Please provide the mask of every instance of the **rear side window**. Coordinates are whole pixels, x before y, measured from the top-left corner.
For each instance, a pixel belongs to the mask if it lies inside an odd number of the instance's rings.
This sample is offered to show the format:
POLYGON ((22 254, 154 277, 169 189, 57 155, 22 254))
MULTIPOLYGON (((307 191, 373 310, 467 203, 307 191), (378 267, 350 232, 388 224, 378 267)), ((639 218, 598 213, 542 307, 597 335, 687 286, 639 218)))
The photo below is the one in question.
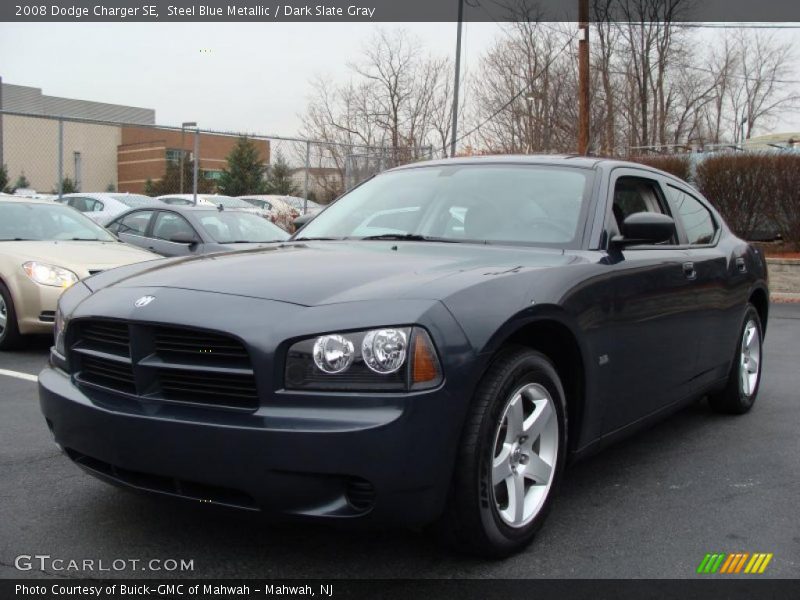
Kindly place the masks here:
POLYGON ((153 211, 139 211, 130 214, 116 221, 109 229, 116 233, 125 233, 144 236, 153 211))
POLYGON ((688 243, 692 245, 705 245, 713 242, 716 231, 716 225, 710 212, 698 199, 670 185, 669 190, 669 202, 673 213, 680 219, 688 239, 688 243))
POLYGON ((67 202, 70 206, 81 212, 98 212, 103 210, 103 206, 102 202, 86 197, 72 197, 67 200, 67 202))

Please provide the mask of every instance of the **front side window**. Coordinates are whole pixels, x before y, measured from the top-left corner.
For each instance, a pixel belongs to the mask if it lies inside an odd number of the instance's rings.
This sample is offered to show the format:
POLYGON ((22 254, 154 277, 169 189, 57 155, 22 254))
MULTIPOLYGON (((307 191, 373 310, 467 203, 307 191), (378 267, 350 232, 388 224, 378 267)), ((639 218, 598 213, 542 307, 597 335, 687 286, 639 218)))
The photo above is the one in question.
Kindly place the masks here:
POLYGON ((491 243, 518 243, 566 248, 578 246, 593 171, 575 167, 487 164, 419 167, 390 172, 376 177, 345 195, 304 228, 299 238, 315 237, 357 239, 393 236, 417 236, 436 240, 491 243))
POLYGON ((679 216, 688 239, 688 243, 692 245, 705 245, 713 242, 716 232, 716 226, 710 211, 698 200, 692 196, 676 188, 669 186, 669 201, 673 213, 679 216))
POLYGON ((156 218, 152 234, 153 238, 169 241, 176 237, 185 237, 197 238, 195 231, 185 218, 177 214, 169 212, 160 212, 156 218))
POLYGON ((130 234, 144 236, 151 217, 153 213, 152 211, 137 211, 117 220, 109 228, 113 231, 120 234, 130 234))

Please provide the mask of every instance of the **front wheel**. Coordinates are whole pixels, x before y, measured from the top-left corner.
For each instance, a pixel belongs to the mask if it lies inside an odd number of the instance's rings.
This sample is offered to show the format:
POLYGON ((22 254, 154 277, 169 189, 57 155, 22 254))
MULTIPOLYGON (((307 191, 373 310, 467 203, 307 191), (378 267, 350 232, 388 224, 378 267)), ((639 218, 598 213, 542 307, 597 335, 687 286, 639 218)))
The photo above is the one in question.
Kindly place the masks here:
POLYGON ((0 283, 0 350, 9 350, 15 348, 19 343, 21 338, 18 327, 16 314, 12 298, 9 289, 2 283, 0 283))
POLYGON ((566 443, 566 406, 563 388, 553 364, 543 354, 524 348, 514 347, 503 351, 495 360, 479 385, 463 433, 448 506, 440 524, 448 542, 458 549, 485 556, 500 557, 516 552, 529 543, 544 522, 564 466, 566 443))
POLYGON ((748 305, 740 332, 739 340, 726 387, 720 392, 709 396, 709 404, 715 411, 730 414, 744 414, 751 409, 756 399, 760 385, 763 362, 763 354, 762 350, 763 334, 761 321, 758 313, 753 305, 748 305))

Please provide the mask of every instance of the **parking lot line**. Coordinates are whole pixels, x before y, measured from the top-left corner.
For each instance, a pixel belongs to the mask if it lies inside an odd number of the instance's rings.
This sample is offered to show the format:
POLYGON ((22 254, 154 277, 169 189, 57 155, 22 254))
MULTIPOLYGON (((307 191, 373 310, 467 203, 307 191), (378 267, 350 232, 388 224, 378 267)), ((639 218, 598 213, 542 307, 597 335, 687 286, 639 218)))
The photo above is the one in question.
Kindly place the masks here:
POLYGON ((4 369, 0 369, 0 375, 8 376, 13 377, 24 380, 34 382, 38 381, 38 376, 26 373, 9 370, 4 369))

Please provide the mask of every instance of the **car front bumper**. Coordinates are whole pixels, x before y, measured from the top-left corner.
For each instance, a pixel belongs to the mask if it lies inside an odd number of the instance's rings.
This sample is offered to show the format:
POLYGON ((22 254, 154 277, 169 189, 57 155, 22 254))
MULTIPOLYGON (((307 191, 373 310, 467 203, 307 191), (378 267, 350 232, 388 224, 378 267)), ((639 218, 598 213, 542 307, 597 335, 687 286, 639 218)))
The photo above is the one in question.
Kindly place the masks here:
POLYGON ((361 407, 298 395, 296 410, 274 409, 264 405, 254 414, 231 420, 193 418, 191 414, 163 416, 143 405, 141 415, 114 410, 84 393, 63 370, 49 366, 39 375, 40 406, 57 443, 73 461, 92 474, 113 484, 203 502, 260 511, 272 515, 333 518, 411 526, 429 523, 441 513, 448 490, 460 427, 455 399, 445 388, 403 396, 361 407))
POLYGON ((15 306, 20 334, 46 334, 52 332, 57 304, 60 297, 64 290, 58 287, 40 285, 22 276, 17 280, 15 306))

